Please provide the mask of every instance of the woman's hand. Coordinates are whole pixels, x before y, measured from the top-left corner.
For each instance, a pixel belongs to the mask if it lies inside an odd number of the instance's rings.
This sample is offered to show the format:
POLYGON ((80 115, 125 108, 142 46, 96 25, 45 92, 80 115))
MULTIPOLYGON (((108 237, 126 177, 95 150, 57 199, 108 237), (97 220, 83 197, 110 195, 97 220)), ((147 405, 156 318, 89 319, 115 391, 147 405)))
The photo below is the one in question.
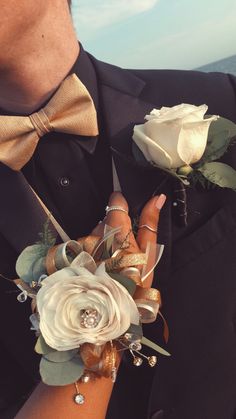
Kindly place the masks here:
MULTIPOLYGON (((128 214, 129 210, 127 202, 121 193, 115 191, 110 198, 108 206, 110 210, 104 220, 93 230, 92 234, 102 236, 103 234, 105 224, 106 224, 113 228, 121 227, 121 231, 116 236, 117 247, 121 246, 123 242, 129 253, 138 253, 142 252, 145 253, 148 243, 156 243, 157 241, 159 217, 160 211, 166 200, 166 196, 162 194, 162 195, 151 198, 142 210, 139 220, 137 237, 135 238, 133 233, 131 220, 128 214), (119 207, 125 211, 113 209, 112 211, 111 208, 119 207)), ((148 277, 143 284, 144 287, 149 287, 152 285, 153 277, 153 273, 148 277)))

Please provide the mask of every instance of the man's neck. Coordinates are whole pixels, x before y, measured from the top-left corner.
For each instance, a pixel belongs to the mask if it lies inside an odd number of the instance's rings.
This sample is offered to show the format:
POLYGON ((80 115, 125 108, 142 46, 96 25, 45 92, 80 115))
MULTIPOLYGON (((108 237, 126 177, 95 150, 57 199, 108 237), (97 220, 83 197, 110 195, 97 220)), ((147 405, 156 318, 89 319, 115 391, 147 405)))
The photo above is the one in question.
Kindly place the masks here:
POLYGON ((64 13, 58 13, 58 16, 47 14, 33 27, 22 36, 16 40, 8 54, 7 48, 4 55, 0 59, 0 108, 11 113, 26 115, 35 111, 41 107, 51 96, 71 69, 79 53, 79 46, 69 13, 65 9, 64 13))

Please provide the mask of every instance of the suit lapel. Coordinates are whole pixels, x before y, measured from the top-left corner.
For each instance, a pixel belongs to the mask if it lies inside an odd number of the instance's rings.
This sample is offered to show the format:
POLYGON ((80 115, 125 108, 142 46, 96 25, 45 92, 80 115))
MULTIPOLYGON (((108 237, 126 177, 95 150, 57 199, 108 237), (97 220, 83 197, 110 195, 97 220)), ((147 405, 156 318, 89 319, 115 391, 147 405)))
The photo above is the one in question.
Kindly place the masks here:
POLYGON ((162 283, 164 289, 169 272, 171 255, 171 233, 172 229, 171 220, 171 191, 164 173, 148 169, 143 169, 134 164, 132 154, 132 142, 133 128, 135 124, 139 124, 144 122, 144 116, 149 113, 155 106, 151 103, 142 100, 140 96, 145 86, 144 82, 129 72, 100 62, 91 57, 97 73, 99 89, 100 106, 104 118, 104 122, 108 139, 110 143, 115 164, 122 191, 125 196, 134 215, 140 212, 141 208, 154 193, 165 193, 168 197, 167 202, 161 214, 161 221, 159 227, 159 242, 165 244, 165 249, 164 256, 157 270, 158 284, 162 283))
POLYGON ((25 178, 21 172, 17 172, 10 169, 0 162, 0 177, 1 181, 0 188, 0 192, 2 199, 0 209, 0 231, 13 248, 19 253, 27 246, 32 244, 39 240, 39 234, 42 230, 47 217, 25 178))
POLYGON ((107 137, 110 144, 118 176, 122 190, 128 201, 131 208, 141 207, 147 198, 152 194, 156 187, 157 182, 155 178, 155 175, 151 176, 150 170, 148 175, 152 182, 146 182, 145 175, 142 170, 133 163, 132 150, 132 142, 133 128, 135 124, 139 124, 144 122, 144 116, 152 110, 155 105, 143 101, 139 97, 146 83, 134 76, 129 72, 103 63, 96 60, 92 57, 98 78, 99 92, 99 96, 100 100, 99 105, 103 118, 107 137))

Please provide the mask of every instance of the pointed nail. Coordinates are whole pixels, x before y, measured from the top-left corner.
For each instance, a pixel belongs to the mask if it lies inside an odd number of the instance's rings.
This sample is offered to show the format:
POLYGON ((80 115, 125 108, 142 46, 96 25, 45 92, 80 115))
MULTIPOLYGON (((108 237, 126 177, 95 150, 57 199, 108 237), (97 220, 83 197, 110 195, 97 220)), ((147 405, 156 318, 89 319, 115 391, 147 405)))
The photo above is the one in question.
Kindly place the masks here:
POLYGON ((157 198, 156 203, 156 208, 159 210, 161 210, 165 203, 166 199, 166 195, 162 194, 157 198))

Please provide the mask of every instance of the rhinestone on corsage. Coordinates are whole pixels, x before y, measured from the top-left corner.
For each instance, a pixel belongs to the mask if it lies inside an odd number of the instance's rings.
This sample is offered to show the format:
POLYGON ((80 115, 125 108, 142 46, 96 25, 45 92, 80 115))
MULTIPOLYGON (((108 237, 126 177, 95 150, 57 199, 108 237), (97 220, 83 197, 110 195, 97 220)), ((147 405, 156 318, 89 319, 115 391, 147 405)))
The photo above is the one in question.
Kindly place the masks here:
POLYGON ((84 404, 85 400, 84 394, 83 396, 81 393, 79 393, 75 395, 74 398, 74 402, 79 405, 80 405, 84 404))
POLYGON ((85 328, 94 328, 98 325, 100 320, 100 316, 97 310, 89 309, 87 309, 83 311, 81 315, 81 326, 85 328))

